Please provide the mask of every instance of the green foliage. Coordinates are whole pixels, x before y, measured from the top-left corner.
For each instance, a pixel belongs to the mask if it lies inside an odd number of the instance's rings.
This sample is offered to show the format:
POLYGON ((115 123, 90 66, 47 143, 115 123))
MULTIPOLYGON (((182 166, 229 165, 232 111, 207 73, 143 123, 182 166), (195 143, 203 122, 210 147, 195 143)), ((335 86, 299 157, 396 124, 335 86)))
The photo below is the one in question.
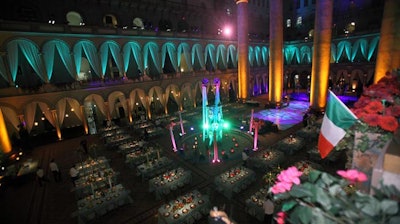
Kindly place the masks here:
POLYGON ((288 192, 275 195, 275 199, 281 201, 282 206, 282 210, 288 214, 287 221, 291 223, 305 224, 312 223, 355 223, 359 224, 364 223, 400 223, 400 211, 398 198, 400 194, 399 190, 393 186, 384 186, 379 189, 375 189, 375 194, 371 195, 358 191, 355 186, 350 184, 345 180, 317 170, 310 171, 308 179, 299 185, 293 185, 292 189, 288 192))

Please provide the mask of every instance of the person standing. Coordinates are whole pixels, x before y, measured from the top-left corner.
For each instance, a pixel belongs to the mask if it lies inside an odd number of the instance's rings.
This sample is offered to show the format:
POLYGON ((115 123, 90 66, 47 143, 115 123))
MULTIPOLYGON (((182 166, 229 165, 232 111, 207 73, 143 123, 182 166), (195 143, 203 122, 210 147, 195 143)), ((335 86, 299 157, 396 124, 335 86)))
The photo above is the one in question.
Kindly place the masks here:
POLYGON ((52 159, 49 164, 49 167, 51 171, 53 174, 55 182, 57 182, 61 181, 61 172, 60 172, 57 164, 54 159, 52 159))
POLYGON ((74 187, 76 187, 76 181, 79 177, 79 172, 76 168, 74 164, 70 169, 69 173, 70 173, 71 180, 73 184, 74 187))
POLYGON ((44 171, 42 167, 40 166, 38 166, 38 168, 36 172, 36 176, 40 187, 44 186, 43 185, 44 180, 45 181, 44 175, 44 171))
POLYGON ((264 214, 265 212, 264 219, 264 223, 267 224, 271 224, 272 222, 273 215, 274 211, 274 207, 275 207, 270 194, 268 194, 265 199, 263 204, 264 214))

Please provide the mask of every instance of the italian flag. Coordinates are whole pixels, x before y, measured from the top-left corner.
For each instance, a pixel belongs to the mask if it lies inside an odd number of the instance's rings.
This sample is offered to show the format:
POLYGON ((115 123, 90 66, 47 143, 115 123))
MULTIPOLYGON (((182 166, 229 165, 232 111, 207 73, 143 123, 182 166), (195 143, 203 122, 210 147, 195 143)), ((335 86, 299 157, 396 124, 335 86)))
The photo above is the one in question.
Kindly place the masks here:
POLYGON ((357 118, 347 107, 344 103, 340 101, 334 93, 329 90, 328 102, 327 103, 326 110, 324 115, 320 133, 318 141, 318 149, 322 158, 325 158, 332 150, 345 135, 347 129, 351 127, 357 120, 357 118))

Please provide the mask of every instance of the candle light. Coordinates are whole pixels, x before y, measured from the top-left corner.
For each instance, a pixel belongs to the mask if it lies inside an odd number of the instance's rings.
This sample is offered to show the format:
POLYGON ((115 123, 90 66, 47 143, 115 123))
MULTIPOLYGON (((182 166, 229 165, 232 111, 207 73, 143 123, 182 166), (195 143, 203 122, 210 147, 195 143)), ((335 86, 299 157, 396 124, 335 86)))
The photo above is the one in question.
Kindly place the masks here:
POLYGON ((160 154, 158 149, 157 152, 157 158, 160 159, 160 154))

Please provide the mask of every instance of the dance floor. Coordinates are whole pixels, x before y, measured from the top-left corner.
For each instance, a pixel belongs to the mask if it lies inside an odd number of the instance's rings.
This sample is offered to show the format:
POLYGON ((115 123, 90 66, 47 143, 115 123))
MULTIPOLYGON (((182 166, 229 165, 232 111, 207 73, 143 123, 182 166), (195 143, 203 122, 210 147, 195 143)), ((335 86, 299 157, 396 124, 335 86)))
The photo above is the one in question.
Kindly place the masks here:
POLYGON ((308 110, 309 106, 309 102, 303 101, 291 101, 289 105, 289 106, 279 109, 265 109, 254 113, 254 117, 257 118, 270 121, 277 125, 279 130, 285 130, 301 122, 303 118, 304 113, 308 110))

